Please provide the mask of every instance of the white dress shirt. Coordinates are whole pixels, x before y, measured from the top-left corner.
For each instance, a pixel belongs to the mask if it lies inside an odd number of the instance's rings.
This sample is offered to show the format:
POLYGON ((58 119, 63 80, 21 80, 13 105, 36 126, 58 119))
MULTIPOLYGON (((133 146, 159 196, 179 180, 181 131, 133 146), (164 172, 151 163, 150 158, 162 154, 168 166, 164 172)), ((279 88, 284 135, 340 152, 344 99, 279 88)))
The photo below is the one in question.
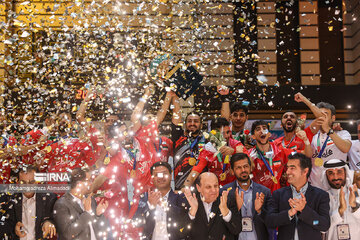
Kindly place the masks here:
POLYGON ((27 198, 23 193, 22 206, 22 222, 24 225, 23 229, 24 229, 26 233, 26 237, 21 238, 21 240, 34 240, 36 235, 35 231, 36 215, 36 194, 34 194, 34 196, 30 198, 27 198))
POLYGON ((156 208, 155 213, 155 225, 152 237, 152 240, 169 240, 169 235, 167 229, 167 222, 168 198, 169 192, 159 201, 162 203, 156 205, 156 207, 148 203, 150 209, 154 209, 156 208))
MULTIPOLYGON (((213 218, 215 215, 215 213, 211 212, 211 207, 212 209, 213 202, 209 203, 206 203, 206 202, 202 200, 203 205, 206 213, 208 222, 210 222, 210 218, 213 218)), ((223 216, 223 219, 225 222, 229 222, 231 219, 232 214, 230 210, 229 209, 229 213, 225 216, 223 216)), ((190 213, 188 214, 191 220, 195 219, 195 216, 192 216, 190 213)), ((203 199, 203 197, 200 198, 203 199)), ((199 212, 199 209, 198 210, 199 212)))
MULTIPOLYGON (((73 198, 73 200, 77 203, 78 203, 81 208, 81 209, 85 211, 84 206, 82 200, 75 196, 71 194, 70 194, 73 198)), ((91 240, 96 240, 96 236, 93 228, 92 223, 89 223, 90 230, 91 236, 91 240)), ((92 211, 88 212, 91 214, 92 214, 92 211)))

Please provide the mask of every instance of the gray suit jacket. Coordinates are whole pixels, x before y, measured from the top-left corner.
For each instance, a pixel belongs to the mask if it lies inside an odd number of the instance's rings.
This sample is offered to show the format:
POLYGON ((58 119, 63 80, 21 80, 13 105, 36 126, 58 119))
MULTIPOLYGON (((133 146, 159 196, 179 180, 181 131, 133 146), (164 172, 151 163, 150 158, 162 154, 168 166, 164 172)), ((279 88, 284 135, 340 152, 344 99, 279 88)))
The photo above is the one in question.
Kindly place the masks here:
MULTIPOLYGON (((102 215, 100 216, 92 215, 85 211, 81 209, 80 205, 74 201, 74 197, 68 192, 55 202, 54 209, 54 218, 57 231, 59 236, 59 240, 66 240, 70 239, 87 240, 91 239, 90 227, 88 223, 91 222, 96 236, 98 237, 99 232, 106 232, 107 223, 101 226, 101 222, 105 223, 107 222, 106 218, 102 215)), ((95 214, 96 211, 96 203, 93 198, 92 205, 92 209, 95 214)), ((110 235, 110 233, 107 234, 110 235)))

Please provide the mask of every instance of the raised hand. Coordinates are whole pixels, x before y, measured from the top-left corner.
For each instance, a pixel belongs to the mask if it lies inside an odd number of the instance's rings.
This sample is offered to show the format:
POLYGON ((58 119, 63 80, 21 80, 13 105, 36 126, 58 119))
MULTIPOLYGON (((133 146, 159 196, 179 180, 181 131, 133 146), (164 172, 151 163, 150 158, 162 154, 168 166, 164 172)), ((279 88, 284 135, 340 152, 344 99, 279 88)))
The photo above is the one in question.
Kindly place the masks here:
POLYGON ((349 195, 349 205, 353 208, 355 208, 357 206, 356 201, 356 196, 355 194, 358 190, 357 185, 355 184, 351 187, 349 187, 350 194, 349 195))
POLYGON ((228 95, 229 93, 229 88, 223 85, 218 85, 217 88, 217 92, 221 95, 228 95))
POLYGON ((294 216, 297 212, 296 208, 295 210, 296 205, 294 200, 293 200, 291 197, 288 201, 291 208, 288 212, 288 213, 290 217, 294 216))
POLYGON ((305 140, 308 140, 306 133, 304 130, 300 130, 296 132, 296 136, 298 137, 305 142, 307 141, 305 140))
POLYGON ((239 193, 239 188, 236 188, 235 195, 236 202, 238 210, 240 210, 242 208, 244 201, 244 193, 242 190, 240 195, 239 193))
POLYGON ((260 214, 262 206, 263 206, 264 202, 265 195, 261 192, 260 195, 257 191, 255 200, 254 205, 255 211, 260 214))
POLYGON ((149 190, 148 193, 148 200, 151 205, 154 206, 158 205, 160 201, 161 195, 160 191, 153 191, 149 190))
MULTIPOLYGON (((343 215, 346 210, 347 206, 345 198, 345 193, 343 187, 340 188, 339 200, 339 204, 340 202, 338 211, 340 215, 340 216, 344 216, 343 215)), ((349 201, 350 203, 350 200, 349 201)))
POLYGON ((296 93, 294 97, 294 100, 297 102, 303 102, 308 98, 304 97, 300 92, 298 93, 296 93))
POLYGON ((104 213, 107 208, 109 204, 108 205, 108 201, 106 201, 103 199, 101 199, 101 200, 97 206, 96 211, 96 215, 99 216, 104 213))
POLYGON ((191 190, 189 188, 185 188, 184 193, 185 196, 190 206, 189 214, 192 216, 195 216, 198 208, 198 201, 196 196, 195 193, 191 193, 191 190))
POLYGON ((328 132, 330 129, 329 123, 327 122, 329 122, 329 118, 327 114, 324 112, 322 112, 322 113, 324 120, 322 123, 321 127, 324 132, 327 133, 328 133, 328 132))
POLYGON ((228 215, 229 211, 230 211, 227 206, 227 202, 228 194, 229 190, 225 190, 227 191, 223 191, 222 196, 221 194, 219 208, 221 212, 221 213, 224 217, 228 215))

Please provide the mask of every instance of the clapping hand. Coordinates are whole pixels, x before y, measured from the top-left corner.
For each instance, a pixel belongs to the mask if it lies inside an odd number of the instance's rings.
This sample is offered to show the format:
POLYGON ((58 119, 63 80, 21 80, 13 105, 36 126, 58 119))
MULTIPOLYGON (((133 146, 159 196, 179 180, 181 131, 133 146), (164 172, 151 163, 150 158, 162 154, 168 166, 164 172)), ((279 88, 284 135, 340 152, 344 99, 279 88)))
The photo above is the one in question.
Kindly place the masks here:
POLYGON ((191 216, 195 216, 198 208, 198 201, 196 196, 195 193, 191 193, 191 190, 189 188, 185 188, 184 193, 187 200, 190 206, 190 209, 189 213, 191 216))
POLYGON ((242 208, 244 201, 244 193, 242 190, 240 195, 239 193, 239 189, 237 187, 235 193, 236 202, 238 210, 240 210, 242 208))
POLYGON ((151 205, 154 206, 158 205, 160 201, 161 195, 160 191, 155 191, 149 190, 148 193, 148 200, 151 205))
POLYGON ((227 191, 223 191, 221 197, 220 196, 220 201, 219 208, 223 217, 227 216, 230 210, 229 210, 227 206, 227 202, 228 194, 229 190, 225 190, 227 191))
POLYGON ((265 196, 261 191, 260 195, 257 191, 256 196, 256 198, 254 203, 254 207, 257 213, 259 214, 261 213, 261 209, 264 203, 264 200, 265 196))

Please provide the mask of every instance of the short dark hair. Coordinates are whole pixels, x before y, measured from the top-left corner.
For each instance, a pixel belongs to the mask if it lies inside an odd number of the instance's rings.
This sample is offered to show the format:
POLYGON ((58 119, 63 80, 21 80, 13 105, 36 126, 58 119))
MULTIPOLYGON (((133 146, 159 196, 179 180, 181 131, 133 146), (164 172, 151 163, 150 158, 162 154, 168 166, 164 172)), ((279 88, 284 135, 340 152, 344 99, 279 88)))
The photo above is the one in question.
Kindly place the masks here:
POLYGON ((334 106, 335 105, 333 105, 329 103, 324 102, 320 102, 315 105, 319 108, 323 108, 328 109, 331 111, 331 116, 335 115, 336 114, 336 110, 334 106))
POLYGON ((28 173, 34 171, 34 172, 38 172, 39 170, 37 166, 33 165, 22 165, 24 166, 20 166, 19 171, 19 173, 28 173))
POLYGON ((232 155, 230 159, 231 170, 232 169, 234 169, 234 165, 237 161, 244 160, 246 159, 251 167, 251 161, 248 155, 244 153, 237 153, 233 155, 232 155))
POLYGON ((220 129, 221 127, 230 126, 230 122, 225 118, 221 117, 217 118, 215 120, 211 121, 211 128, 212 130, 216 129, 220 129))
POLYGON ((87 180, 86 179, 86 173, 90 171, 89 169, 76 168, 72 170, 71 175, 70 182, 69 182, 71 190, 72 189, 74 189, 79 182, 87 180))
POLYGON ((170 164, 166 162, 165 162, 157 161, 159 162, 155 162, 152 166, 151 165, 150 172, 152 176, 154 170, 156 167, 163 166, 167 168, 170 174, 172 173, 172 169, 170 164))
POLYGON ((202 116, 199 112, 193 111, 189 112, 186 116, 185 121, 185 123, 190 115, 195 115, 199 116, 200 120, 200 123, 202 123, 202 116))
POLYGON ((235 103, 231 104, 230 108, 230 112, 231 114, 240 110, 243 110, 246 115, 248 114, 248 107, 244 105, 242 104, 244 103, 238 102, 233 102, 235 103))
POLYGON ((258 121, 254 121, 251 128, 251 134, 254 134, 254 132, 256 128, 256 127, 266 125, 268 130, 269 130, 269 123, 263 120, 256 120, 258 121))
POLYGON ((312 162, 310 158, 305 155, 301 153, 295 152, 294 152, 290 154, 289 153, 288 160, 294 160, 296 159, 300 161, 300 166, 302 170, 305 170, 307 167, 309 170, 307 174, 307 178, 309 178, 312 168, 312 162))

